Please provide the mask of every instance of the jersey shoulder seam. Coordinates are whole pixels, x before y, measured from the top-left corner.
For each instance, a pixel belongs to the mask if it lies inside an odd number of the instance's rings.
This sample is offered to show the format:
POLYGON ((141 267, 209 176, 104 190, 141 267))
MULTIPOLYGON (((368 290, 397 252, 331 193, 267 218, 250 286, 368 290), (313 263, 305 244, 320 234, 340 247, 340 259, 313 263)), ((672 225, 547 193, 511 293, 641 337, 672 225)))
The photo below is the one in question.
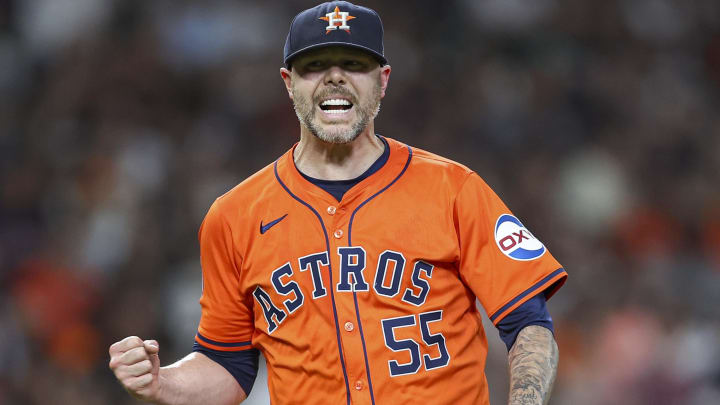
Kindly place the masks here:
POLYGON ((434 161, 446 164, 453 167, 461 169, 467 172, 473 172, 473 170, 463 164, 448 158, 429 152, 425 150, 414 147, 412 147, 413 151, 413 155, 415 158, 427 160, 434 161))

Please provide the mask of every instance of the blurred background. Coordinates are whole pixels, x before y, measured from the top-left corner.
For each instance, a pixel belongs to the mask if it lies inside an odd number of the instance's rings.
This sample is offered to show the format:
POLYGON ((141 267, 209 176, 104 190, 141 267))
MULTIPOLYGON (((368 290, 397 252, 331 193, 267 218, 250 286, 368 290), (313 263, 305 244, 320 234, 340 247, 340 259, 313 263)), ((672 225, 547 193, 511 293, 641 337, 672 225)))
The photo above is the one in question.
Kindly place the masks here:
MULTIPOLYGON (((491 0, 387 2, 371 0, 362 3, 379 11, 386 27, 386 53, 393 68, 389 90, 375 127, 379 133, 462 162, 480 173, 571 274, 567 284, 550 302, 562 358, 551 404, 720 404, 720 2, 713 0, 491 0)), ((200 274, 197 229, 212 200, 279 156, 299 139, 298 124, 278 73, 289 22, 296 13, 315 4, 309 1, 171 0, 0 0, 0 404, 133 404, 107 368, 109 344, 131 334, 160 340, 162 364, 168 364, 190 351, 199 316, 200 274)), ((487 370, 493 404, 505 404, 507 393, 507 350, 489 325, 490 352, 487 370)), ((264 374, 260 374, 248 404, 268 404, 264 374)), ((419 403, 433 404, 433 398, 418 398, 419 403)))

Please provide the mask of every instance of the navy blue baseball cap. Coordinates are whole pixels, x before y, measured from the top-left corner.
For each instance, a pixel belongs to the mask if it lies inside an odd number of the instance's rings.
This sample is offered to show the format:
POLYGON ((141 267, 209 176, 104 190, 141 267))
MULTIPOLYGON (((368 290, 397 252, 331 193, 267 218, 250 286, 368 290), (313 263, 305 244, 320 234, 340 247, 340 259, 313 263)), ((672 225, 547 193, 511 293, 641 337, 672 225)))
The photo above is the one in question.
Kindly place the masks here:
POLYGON ((374 10, 344 1, 333 1, 324 3, 304 11, 295 16, 291 24, 284 48, 284 64, 289 68, 292 59, 305 51, 322 47, 333 46, 345 46, 360 49, 369 53, 377 59, 381 66, 387 64, 387 60, 384 55, 383 38, 383 27, 380 17, 374 10))

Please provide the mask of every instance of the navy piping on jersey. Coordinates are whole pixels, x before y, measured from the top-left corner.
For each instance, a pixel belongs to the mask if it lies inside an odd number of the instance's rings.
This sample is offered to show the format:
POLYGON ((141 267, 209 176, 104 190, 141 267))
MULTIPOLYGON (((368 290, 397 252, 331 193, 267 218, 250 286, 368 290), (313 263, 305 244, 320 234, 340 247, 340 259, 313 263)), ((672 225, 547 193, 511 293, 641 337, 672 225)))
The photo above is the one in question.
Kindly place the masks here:
POLYGON ((564 272, 564 268, 559 268, 550 274, 539 281, 509 302, 498 310, 493 314, 489 316, 490 321, 494 323, 497 318, 509 308, 528 295, 531 294, 552 278, 564 272))
MULTIPOLYGON (((412 158, 412 149, 408 146, 408 152, 409 154, 405 165, 402 170, 395 179, 394 179, 387 185, 379 191, 361 203, 353 212, 350 218, 348 229, 348 245, 352 247, 352 226, 354 218, 359 209, 367 203, 385 191, 395 183, 406 171, 412 158)), ((367 352, 362 325, 357 297, 357 293, 353 290, 353 296, 356 310, 356 314, 366 367, 366 372, 368 380, 368 386, 371 398, 371 404, 375 404, 371 377, 367 352)))
POLYGON ((388 189, 390 187, 404 174, 408 167, 412 158, 412 149, 408 146, 407 148, 409 153, 408 158, 404 167, 400 173, 395 179, 382 189, 361 203, 353 212, 350 218, 348 229, 348 244, 351 245, 351 240, 352 224, 355 216, 359 209, 371 200, 388 189))
MULTIPOLYGON (((347 405, 350 405, 351 399, 348 379, 341 342, 341 338, 336 307, 335 303, 332 273, 332 268, 331 261, 328 259, 329 277, 331 289, 329 287, 334 318, 339 355, 346 387, 346 397, 347 405)), ((301 199, 290 191, 288 187, 283 183, 278 174, 277 167, 277 159, 274 164, 274 173, 277 180, 286 192, 293 198, 308 208, 318 219, 324 234, 326 245, 326 250, 329 258, 330 256, 330 250, 328 234, 323 222, 322 218, 316 210, 309 204, 301 199)))
POLYGON ((240 347, 252 345, 250 341, 243 342, 229 343, 215 341, 207 338, 202 335, 198 332, 197 333, 197 337, 201 340, 209 344, 215 345, 215 346, 232 348, 233 347, 240 347))
POLYGON ((322 189, 334 197, 338 202, 341 201, 344 194, 357 184, 382 168, 389 159, 390 149, 386 140, 381 135, 375 135, 384 143, 384 150, 380 157, 361 175, 351 180, 327 180, 317 179, 306 175, 299 170, 298 171, 305 179, 322 189))

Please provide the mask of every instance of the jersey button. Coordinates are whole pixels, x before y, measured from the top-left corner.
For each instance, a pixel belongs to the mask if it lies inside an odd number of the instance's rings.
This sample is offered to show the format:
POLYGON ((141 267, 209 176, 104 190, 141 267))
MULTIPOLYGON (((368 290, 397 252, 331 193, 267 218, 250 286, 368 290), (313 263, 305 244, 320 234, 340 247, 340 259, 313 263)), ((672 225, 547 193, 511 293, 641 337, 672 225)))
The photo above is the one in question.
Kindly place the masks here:
POLYGON ((335 206, 328 206, 327 211, 327 212, 329 215, 333 215, 335 214, 337 209, 336 208, 335 206))
POLYGON ((349 322, 347 322, 344 324, 344 328, 347 332, 351 332, 354 328, 354 327, 353 323, 349 322))
POLYGON ((362 381, 361 380, 357 380, 355 383, 355 389, 358 390, 358 391, 363 389, 364 385, 362 381))
POLYGON ((340 238, 343 236, 343 231, 340 229, 339 229, 334 232, 334 237, 339 239, 340 238))

